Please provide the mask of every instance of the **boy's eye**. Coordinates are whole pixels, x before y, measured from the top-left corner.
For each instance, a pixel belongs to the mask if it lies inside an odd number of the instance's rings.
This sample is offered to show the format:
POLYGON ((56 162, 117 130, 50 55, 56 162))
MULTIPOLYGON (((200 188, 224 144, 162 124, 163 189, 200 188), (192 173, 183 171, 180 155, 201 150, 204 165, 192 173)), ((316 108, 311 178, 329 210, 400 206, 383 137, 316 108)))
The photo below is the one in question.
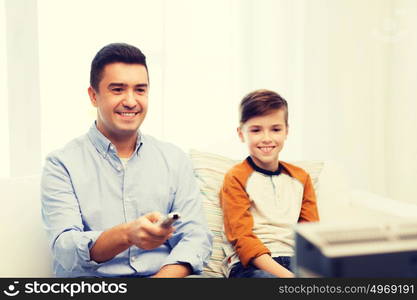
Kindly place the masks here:
POLYGON ((273 131, 276 132, 280 132, 281 130, 281 128, 274 128, 273 131))
POLYGON ((250 132, 259 132, 260 130, 255 128, 253 129, 251 129, 250 132))

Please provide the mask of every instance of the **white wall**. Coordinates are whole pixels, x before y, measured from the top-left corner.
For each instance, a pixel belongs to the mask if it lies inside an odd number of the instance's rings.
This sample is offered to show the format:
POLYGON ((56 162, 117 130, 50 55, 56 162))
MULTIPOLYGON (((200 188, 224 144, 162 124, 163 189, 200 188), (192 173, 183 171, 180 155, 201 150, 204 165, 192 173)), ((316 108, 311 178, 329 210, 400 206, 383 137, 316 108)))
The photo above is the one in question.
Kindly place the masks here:
POLYGON ((306 26, 304 50, 305 72, 303 105, 305 112, 302 122, 303 126, 304 156, 308 158, 335 160, 343 165, 354 187, 386 194, 385 159, 385 139, 387 87, 389 49, 387 45, 374 37, 373 32, 378 29, 382 21, 389 11, 389 1, 373 0, 366 1, 366 8, 363 1, 341 1, 317 0, 306 2, 306 26))
MULTIPOLYGON (((105 44, 121 41, 137 45, 148 57, 151 85, 149 114, 142 128, 144 132, 175 143, 184 149, 195 148, 242 159, 246 154, 246 149, 238 140, 236 134, 238 103, 246 93, 259 88, 269 88, 278 92, 288 100, 290 109, 290 133, 281 158, 287 160, 331 160, 339 164, 348 174, 352 187, 368 190, 402 201, 417 201, 416 121, 416 91, 417 3, 412 0, 367 0, 366 5, 361 0, 216 0, 212 1, 178 0, 136 1, 132 0, 98 1, 38 0, 39 54, 41 114, 41 149, 43 158, 48 152, 64 145, 69 140, 87 131, 96 116, 87 96, 90 63, 96 52, 105 44)), ((3 130, 2 138, 9 132, 3 130)))
MULTIPOLYGON (((94 116, 86 91, 91 60, 100 47, 113 41, 125 41, 141 48, 148 57, 151 80, 150 112, 143 126, 143 131, 175 143, 185 149, 196 148, 239 158, 246 156, 246 150, 237 138, 236 129, 238 122, 237 110, 240 99, 248 92, 260 88, 268 88, 276 90, 289 100, 293 114, 302 116, 302 107, 297 108, 302 98, 291 97, 301 89, 291 77, 303 78, 292 67, 302 55, 298 39, 292 38, 300 26, 293 26, 297 16, 297 1, 240 1, 236 0, 196 1, 187 0, 142 2, 136 1, 119 1, 121 7, 129 8, 122 18, 115 20, 113 1, 61 1, 41 0, 39 4, 39 24, 42 114, 42 151, 44 155, 67 142, 69 138, 84 133, 94 116), (74 115, 85 122, 72 122, 74 115), (97 16, 91 13, 99 8, 97 16), (75 14, 78 22, 72 22, 75 14), (56 112, 65 111, 64 115, 56 112)), ((294 122, 286 150, 290 159, 301 158, 302 127, 299 122, 294 122)))
POLYGON ((162 38, 163 28, 163 1, 117 1, 84 1, 80 0, 70 1, 40 0, 38 4, 39 18, 40 67, 42 110, 42 152, 44 156, 49 152, 63 145, 71 139, 86 132, 95 118, 95 112, 89 101, 88 93, 90 64, 96 52, 105 45, 112 42, 126 42, 139 46, 148 57, 151 80, 151 107, 143 129, 160 137, 163 132, 161 120, 162 92, 162 55, 164 39, 162 38))
POLYGON ((417 203, 417 88, 417 61, 416 57, 417 51, 417 2, 413 0, 392 1, 392 9, 381 38, 385 43, 389 44, 391 53, 388 74, 389 93, 387 99, 387 120, 386 133, 387 137, 385 146, 386 150, 387 193, 394 198, 413 203, 417 203))

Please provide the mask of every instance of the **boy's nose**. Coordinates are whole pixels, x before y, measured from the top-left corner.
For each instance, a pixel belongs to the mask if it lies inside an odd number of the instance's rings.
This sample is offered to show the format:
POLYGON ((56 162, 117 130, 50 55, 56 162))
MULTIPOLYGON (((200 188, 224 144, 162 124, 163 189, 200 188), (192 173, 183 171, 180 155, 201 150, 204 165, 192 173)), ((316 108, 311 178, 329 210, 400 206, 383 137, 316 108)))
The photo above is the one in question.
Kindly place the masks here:
POLYGON ((270 134, 268 132, 264 132, 263 138, 263 142, 269 143, 273 142, 272 141, 270 134))

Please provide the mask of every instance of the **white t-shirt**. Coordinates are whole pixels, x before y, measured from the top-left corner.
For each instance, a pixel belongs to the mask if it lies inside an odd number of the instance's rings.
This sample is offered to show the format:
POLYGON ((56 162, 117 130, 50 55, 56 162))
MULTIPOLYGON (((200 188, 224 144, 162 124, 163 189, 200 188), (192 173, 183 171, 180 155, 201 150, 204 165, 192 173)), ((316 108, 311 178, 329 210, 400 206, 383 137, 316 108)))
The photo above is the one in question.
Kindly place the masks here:
POLYGON ((126 169, 128 160, 129 160, 129 158, 125 158, 119 157, 122 163, 124 169, 126 169))

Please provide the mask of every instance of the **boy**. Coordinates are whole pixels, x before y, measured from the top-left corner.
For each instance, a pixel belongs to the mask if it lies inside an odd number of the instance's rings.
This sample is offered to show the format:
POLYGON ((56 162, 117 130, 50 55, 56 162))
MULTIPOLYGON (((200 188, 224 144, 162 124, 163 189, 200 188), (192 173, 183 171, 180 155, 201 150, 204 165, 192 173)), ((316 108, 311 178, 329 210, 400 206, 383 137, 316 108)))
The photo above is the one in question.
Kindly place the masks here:
POLYGON ((244 97, 240 105, 240 125, 237 130, 240 140, 248 145, 250 156, 227 172, 220 194, 221 203, 224 214, 224 226, 227 239, 233 245, 234 251, 226 251, 228 277, 295 277, 290 270, 290 258, 293 254, 294 241, 292 228, 298 222, 310 222, 319 220, 314 189, 310 177, 303 169, 279 160, 279 154, 283 147, 288 133, 288 106, 286 100, 273 91, 263 90, 257 90, 244 97))

